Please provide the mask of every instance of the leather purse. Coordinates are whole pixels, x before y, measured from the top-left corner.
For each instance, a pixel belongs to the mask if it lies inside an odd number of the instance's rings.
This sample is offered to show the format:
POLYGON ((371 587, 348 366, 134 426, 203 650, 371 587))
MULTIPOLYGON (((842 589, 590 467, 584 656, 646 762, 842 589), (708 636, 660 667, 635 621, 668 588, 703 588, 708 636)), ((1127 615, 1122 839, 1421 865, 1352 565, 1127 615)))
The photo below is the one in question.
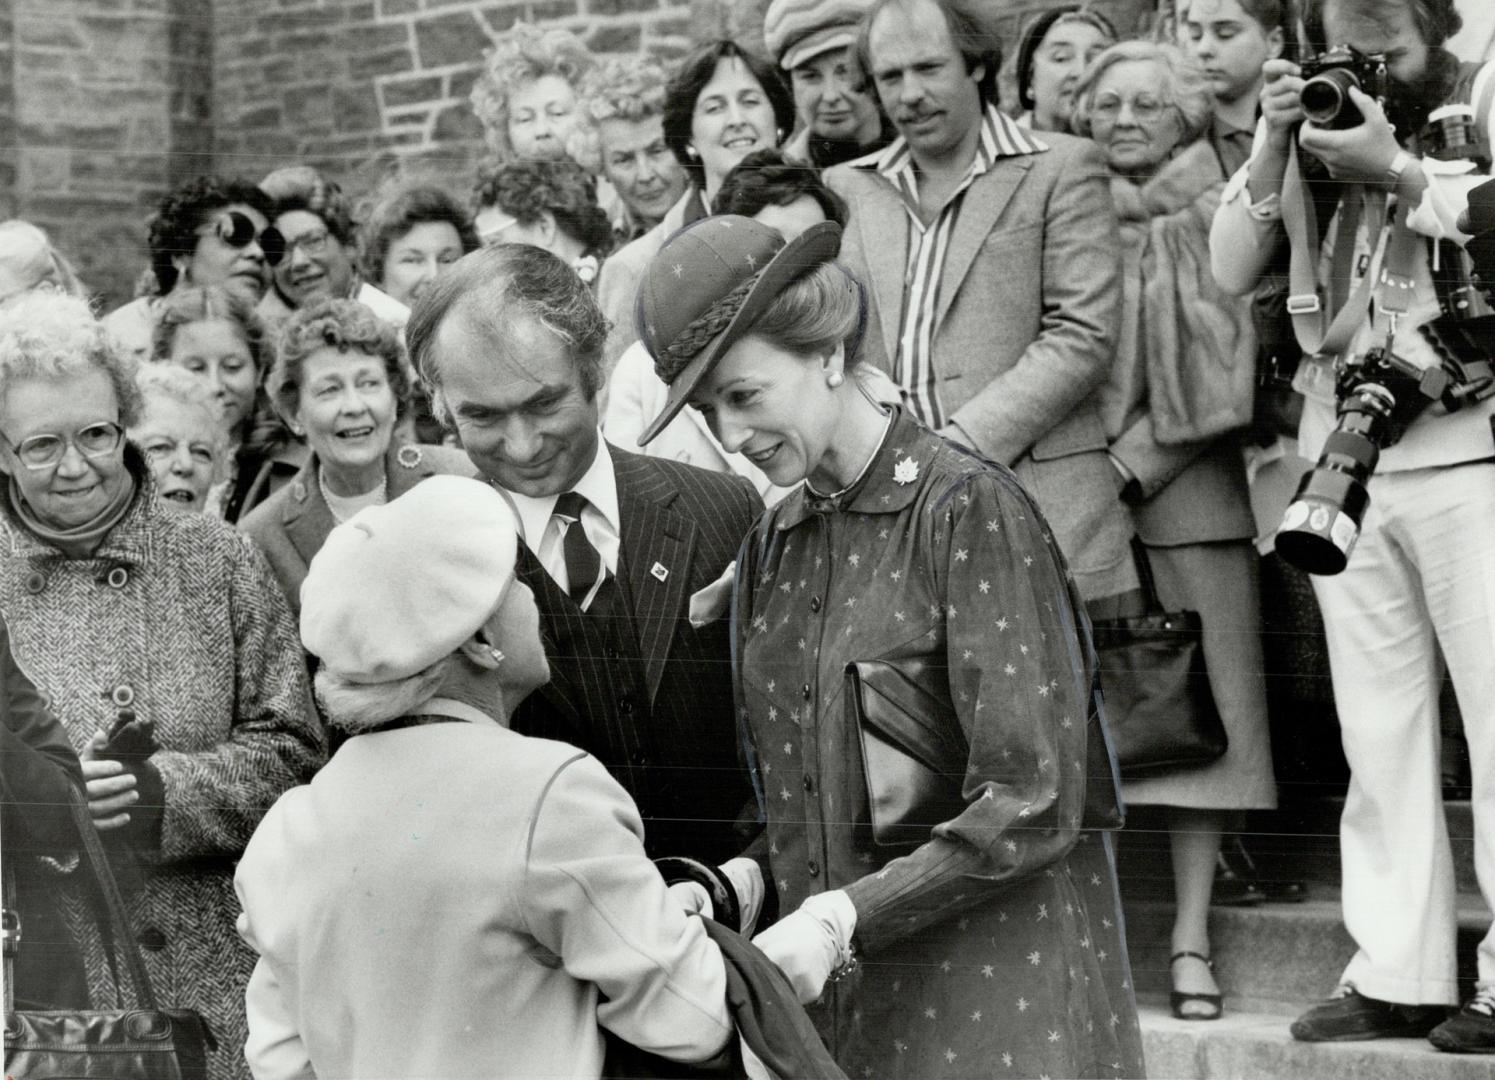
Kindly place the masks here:
POLYGON ((1202 622, 1198 611, 1166 611, 1159 599, 1145 548, 1135 536, 1131 544, 1147 608, 1142 615, 1094 621, 1093 634, 1100 661, 1102 687, 1108 725, 1123 778, 1147 777, 1208 764, 1221 758, 1228 750, 1228 738, 1209 685, 1202 640, 1202 622))
MULTIPOLYGON (((846 665, 846 699, 858 732, 874 842, 880 846, 907 851, 930 839, 932 828, 959 815, 967 805, 962 788, 969 764, 969 744, 956 713, 950 691, 947 669, 923 656, 893 660, 861 661, 846 665)), ((1088 717, 1086 757, 1089 763, 1081 830, 1120 829, 1124 820, 1117 791, 1110 750, 1097 715, 1088 717)))
POLYGON ((71 810, 82 841, 83 861, 96 879, 105 912, 104 938, 117 974, 122 964, 132 982, 137 1007, 108 1010, 14 1010, 12 970, 14 947, 8 932, 5 963, 6 1010, 3 1055, 7 1076, 37 1080, 87 1077, 91 1080, 207 1080, 207 1051, 218 1048, 204 1019, 195 1011, 159 1008, 115 878, 81 793, 74 790, 71 810))

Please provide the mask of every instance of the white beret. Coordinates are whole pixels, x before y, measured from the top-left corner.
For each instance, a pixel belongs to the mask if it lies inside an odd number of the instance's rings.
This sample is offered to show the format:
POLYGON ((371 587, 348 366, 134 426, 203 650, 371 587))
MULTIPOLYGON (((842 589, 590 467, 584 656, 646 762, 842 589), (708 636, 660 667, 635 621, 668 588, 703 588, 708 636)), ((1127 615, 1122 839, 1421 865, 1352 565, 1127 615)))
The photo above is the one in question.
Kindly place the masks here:
POLYGON ((300 631, 304 646, 332 672, 351 683, 382 683, 410 677, 451 654, 488 620, 514 573, 518 539, 517 517, 503 496, 484 482, 457 476, 432 476, 388 504, 366 508, 333 530, 312 560, 301 589, 300 631))

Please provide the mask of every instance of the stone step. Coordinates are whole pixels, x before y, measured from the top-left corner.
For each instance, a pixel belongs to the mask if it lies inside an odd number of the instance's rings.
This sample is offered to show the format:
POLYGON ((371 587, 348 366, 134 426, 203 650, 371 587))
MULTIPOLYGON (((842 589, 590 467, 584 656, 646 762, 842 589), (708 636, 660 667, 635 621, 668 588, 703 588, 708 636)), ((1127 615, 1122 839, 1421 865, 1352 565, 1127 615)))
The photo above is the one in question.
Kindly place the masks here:
POLYGON ((1271 1012, 1243 1012, 1229 1009, 1220 1020, 1210 1022, 1182 1021, 1171 1017, 1165 1001, 1144 996, 1139 1008, 1149 1077, 1155 1080, 1280 1080, 1291 1078, 1310 1080, 1495 1080, 1495 1056, 1442 1054, 1424 1040, 1394 1039, 1332 1044, 1296 1042, 1288 1033, 1288 1018, 1271 1012))
MULTIPOLYGON (((1331 993, 1355 948, 1342 925, 1339 899, 1329 890, 1310 892, 1310 899, 1300 904, 1268 904, 1245 908, 1215 908, 1211 910, 1210 931, 1217 978, 1228 1009, 1271 1010, 1291 1016, 1331 993)), ((1127 940, 1137 992, 1165 994, 1170 989, 1169 946, 1173 914, 1171 901, 1125 899, 1127 940)), ((1491 923, 1491 913, 1477 897, 1460 896, 1458 951, 1462 998, 1473 992, 1475 949, 1491 923)))

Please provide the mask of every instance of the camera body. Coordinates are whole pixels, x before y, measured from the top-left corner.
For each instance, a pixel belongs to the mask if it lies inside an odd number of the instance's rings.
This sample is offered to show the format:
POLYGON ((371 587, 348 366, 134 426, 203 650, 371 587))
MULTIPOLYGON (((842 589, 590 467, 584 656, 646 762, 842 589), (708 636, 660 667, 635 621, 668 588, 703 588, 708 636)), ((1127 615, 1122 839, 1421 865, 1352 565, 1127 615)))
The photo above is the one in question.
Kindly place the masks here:
POLYGON ((1318 126, 1333 129, 1346 129, 1358 126, 1365 119, 1348 94, 1351 86, 1384 103, 1388 90, 1389 80, 1385 54, 1366 54, 1346 45, 1334 47, 1315 57, 1305 59, 1300 66, 1304 84, 1299 98, 1306 118, 1318 126))

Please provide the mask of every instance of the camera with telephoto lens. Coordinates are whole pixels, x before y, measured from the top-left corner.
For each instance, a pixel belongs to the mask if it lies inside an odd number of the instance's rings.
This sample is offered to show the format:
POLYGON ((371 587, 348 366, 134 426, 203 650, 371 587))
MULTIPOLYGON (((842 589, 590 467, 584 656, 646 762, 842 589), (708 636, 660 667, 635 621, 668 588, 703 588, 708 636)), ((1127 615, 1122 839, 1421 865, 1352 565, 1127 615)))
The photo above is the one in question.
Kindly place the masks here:
POLYGON ((1349 87, 1356 87, 1368 96, 1384 103, 1389 81, 1384 54, 1364 54, 1350 46, 1336 46, 1315 57, 1305 59, 1300 66, 1304 84, 1300 92, 1300 104, 1308 120, 1321 127, 1333 129, 1348 129, 1360 125, 1365 118, 1349 96, 1349 87))
POLYGON ((1441 400, 1452 410, 1465 403, 1458 390, 1462 383, 1459 373, 1442 366, 1423 369, 1384 349, 1376 348, 1347 364, 1336 382, 1337 422, 1315 467, 1304 478, 1285 513, 1275 540, 1276 551, 1289 563, 1311 574, 1332 575, 1343 570, 1358 538, 1369 501, 1367 483, 1376 466, 1380 451, 1394 445, 1413 421, 1431 404, 1441 400))

